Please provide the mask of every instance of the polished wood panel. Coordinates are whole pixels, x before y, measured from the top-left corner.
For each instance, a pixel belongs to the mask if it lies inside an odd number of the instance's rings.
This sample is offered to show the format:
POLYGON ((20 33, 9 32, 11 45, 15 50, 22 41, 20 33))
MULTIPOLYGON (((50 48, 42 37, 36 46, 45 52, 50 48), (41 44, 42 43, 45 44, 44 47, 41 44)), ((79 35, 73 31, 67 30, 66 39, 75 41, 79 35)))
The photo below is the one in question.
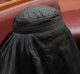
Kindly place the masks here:
POLYGON ((0 4, 0 11, 7 9, 20 4, 26 2, 31 1, 29 0, 11 0, 0 4))

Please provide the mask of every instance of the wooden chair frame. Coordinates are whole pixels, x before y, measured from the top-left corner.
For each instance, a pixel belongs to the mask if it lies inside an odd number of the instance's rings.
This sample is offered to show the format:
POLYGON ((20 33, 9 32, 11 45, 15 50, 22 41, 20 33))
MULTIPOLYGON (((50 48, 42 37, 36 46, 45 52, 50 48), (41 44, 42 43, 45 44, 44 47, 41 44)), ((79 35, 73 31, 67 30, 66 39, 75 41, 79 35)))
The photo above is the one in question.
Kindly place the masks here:
POLYGON ((10 8, 17 5, 25 2, 29 1, 31 0, 10 0, 12 1, 8 1, 4 3, 1 3, 0 6, 0 11, 10 8))

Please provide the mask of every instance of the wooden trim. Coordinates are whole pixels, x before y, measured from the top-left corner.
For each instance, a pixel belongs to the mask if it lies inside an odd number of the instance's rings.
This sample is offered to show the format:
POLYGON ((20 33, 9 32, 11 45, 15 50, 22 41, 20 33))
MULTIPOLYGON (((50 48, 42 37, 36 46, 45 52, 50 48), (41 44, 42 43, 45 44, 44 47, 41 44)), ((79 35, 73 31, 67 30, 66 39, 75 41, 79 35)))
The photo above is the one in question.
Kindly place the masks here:
POLYGON ((10 0, 12 1, 8 1, 4 3, 1 3, 0 6, 0 11, 10 8, 17 5, 25 2, 29 1, 31 0, 10 0))

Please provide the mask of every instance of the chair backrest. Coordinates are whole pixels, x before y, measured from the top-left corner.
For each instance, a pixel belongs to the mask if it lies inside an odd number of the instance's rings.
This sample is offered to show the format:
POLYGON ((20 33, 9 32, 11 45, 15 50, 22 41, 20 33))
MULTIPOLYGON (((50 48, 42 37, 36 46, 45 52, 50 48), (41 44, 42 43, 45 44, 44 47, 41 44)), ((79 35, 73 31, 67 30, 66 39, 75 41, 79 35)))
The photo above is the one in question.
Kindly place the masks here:
MULTIPOLYGON (((29 1, 15 5, 15 6, 8 8, 10 7, 6 8, 2 7, 1 11, 0 12, 0 43, 1 43, 9 32, 11 32, 12 28, 12 23, 13 25, 14 18, 16 15, 17 14, 25 8, 32 5, 48 5, 53 7, 57 9, 59 9, 59 6, 57 1, 55 0, 33 0, 31 1, 32 0, 29 1)), ((24 1, 25 0, 23 0, 23 1, 24 1)))
POLYGON ((63 20, 66 25, 70 30, 71 31, 76 42, 79 48, 80 48, 80 0, 75 1, 77 0, 60 0, 59 3, 60 7, 63 20))
POLYGON ((64 12, 62 14, 63 20, 66 25, 71 31, 71 33, 72 33, 75 40, 79 48, 80 48, 80 10, 76 10, 72 11, 64 12))

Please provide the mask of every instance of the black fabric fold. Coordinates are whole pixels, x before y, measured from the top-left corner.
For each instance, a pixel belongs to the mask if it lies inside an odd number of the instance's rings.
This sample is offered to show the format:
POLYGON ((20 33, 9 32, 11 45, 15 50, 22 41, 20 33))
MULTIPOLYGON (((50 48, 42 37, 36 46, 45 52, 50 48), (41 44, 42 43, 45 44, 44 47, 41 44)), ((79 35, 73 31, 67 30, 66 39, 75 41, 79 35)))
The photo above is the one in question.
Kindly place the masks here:
MULTIPOLYGON (((18 19, 16 16, 15 21, 13 27, 13 31, 7 38, 0 47, 0 74, 80 74, 80 56, 79 51, 70 31, 69 30, 62 21, 60 17, 59 14, 56 10, 51 7, 47 6, 33 6, 26 9, 19 14, 18 15, 18 19), (23 16, 27 16, 28 14, 28 12, 33 12, 33 10, 35 11, 35 15, 38 15, 38 17, 42 18, 44 14, 42 13, 46 13, 44 18, 42 20, 37 19, 37 22, 32 22, 35 19, 29 15, 29 16, 24 18, 23 16), (47 20, 49 20, 44 23, 43 24, 45 17, 47 20), (54 16, 55 17, 50 20, 48 19, 54 16), (25 24, 17 23, 15 22, 21 22, 25 24), (43 23, 39 25, 35 23, 41 23, 39 22, 43 23), (30 20, 30 18, 33 19, 33 20, 30 20), (49 13, 47 12, 49 9, 49 13), (32 23, 34 23, 33 25, 32 27, 32 23), (58 13, 58 16, 57 16, 54 15, 57 15, 58 13), (39 14, 40 11, 40 15, 37 14, 39 14), (41 27, 39 26, 42 25, 41 27), (31 27, 30 29, 28 28, 31 27), (50 11, 51 9, 51 13, 50 11), (36 26, 38 27, 35 27, 36 26)), ((32 15, 34 14, 32 13, 31 13, 32 15)))

